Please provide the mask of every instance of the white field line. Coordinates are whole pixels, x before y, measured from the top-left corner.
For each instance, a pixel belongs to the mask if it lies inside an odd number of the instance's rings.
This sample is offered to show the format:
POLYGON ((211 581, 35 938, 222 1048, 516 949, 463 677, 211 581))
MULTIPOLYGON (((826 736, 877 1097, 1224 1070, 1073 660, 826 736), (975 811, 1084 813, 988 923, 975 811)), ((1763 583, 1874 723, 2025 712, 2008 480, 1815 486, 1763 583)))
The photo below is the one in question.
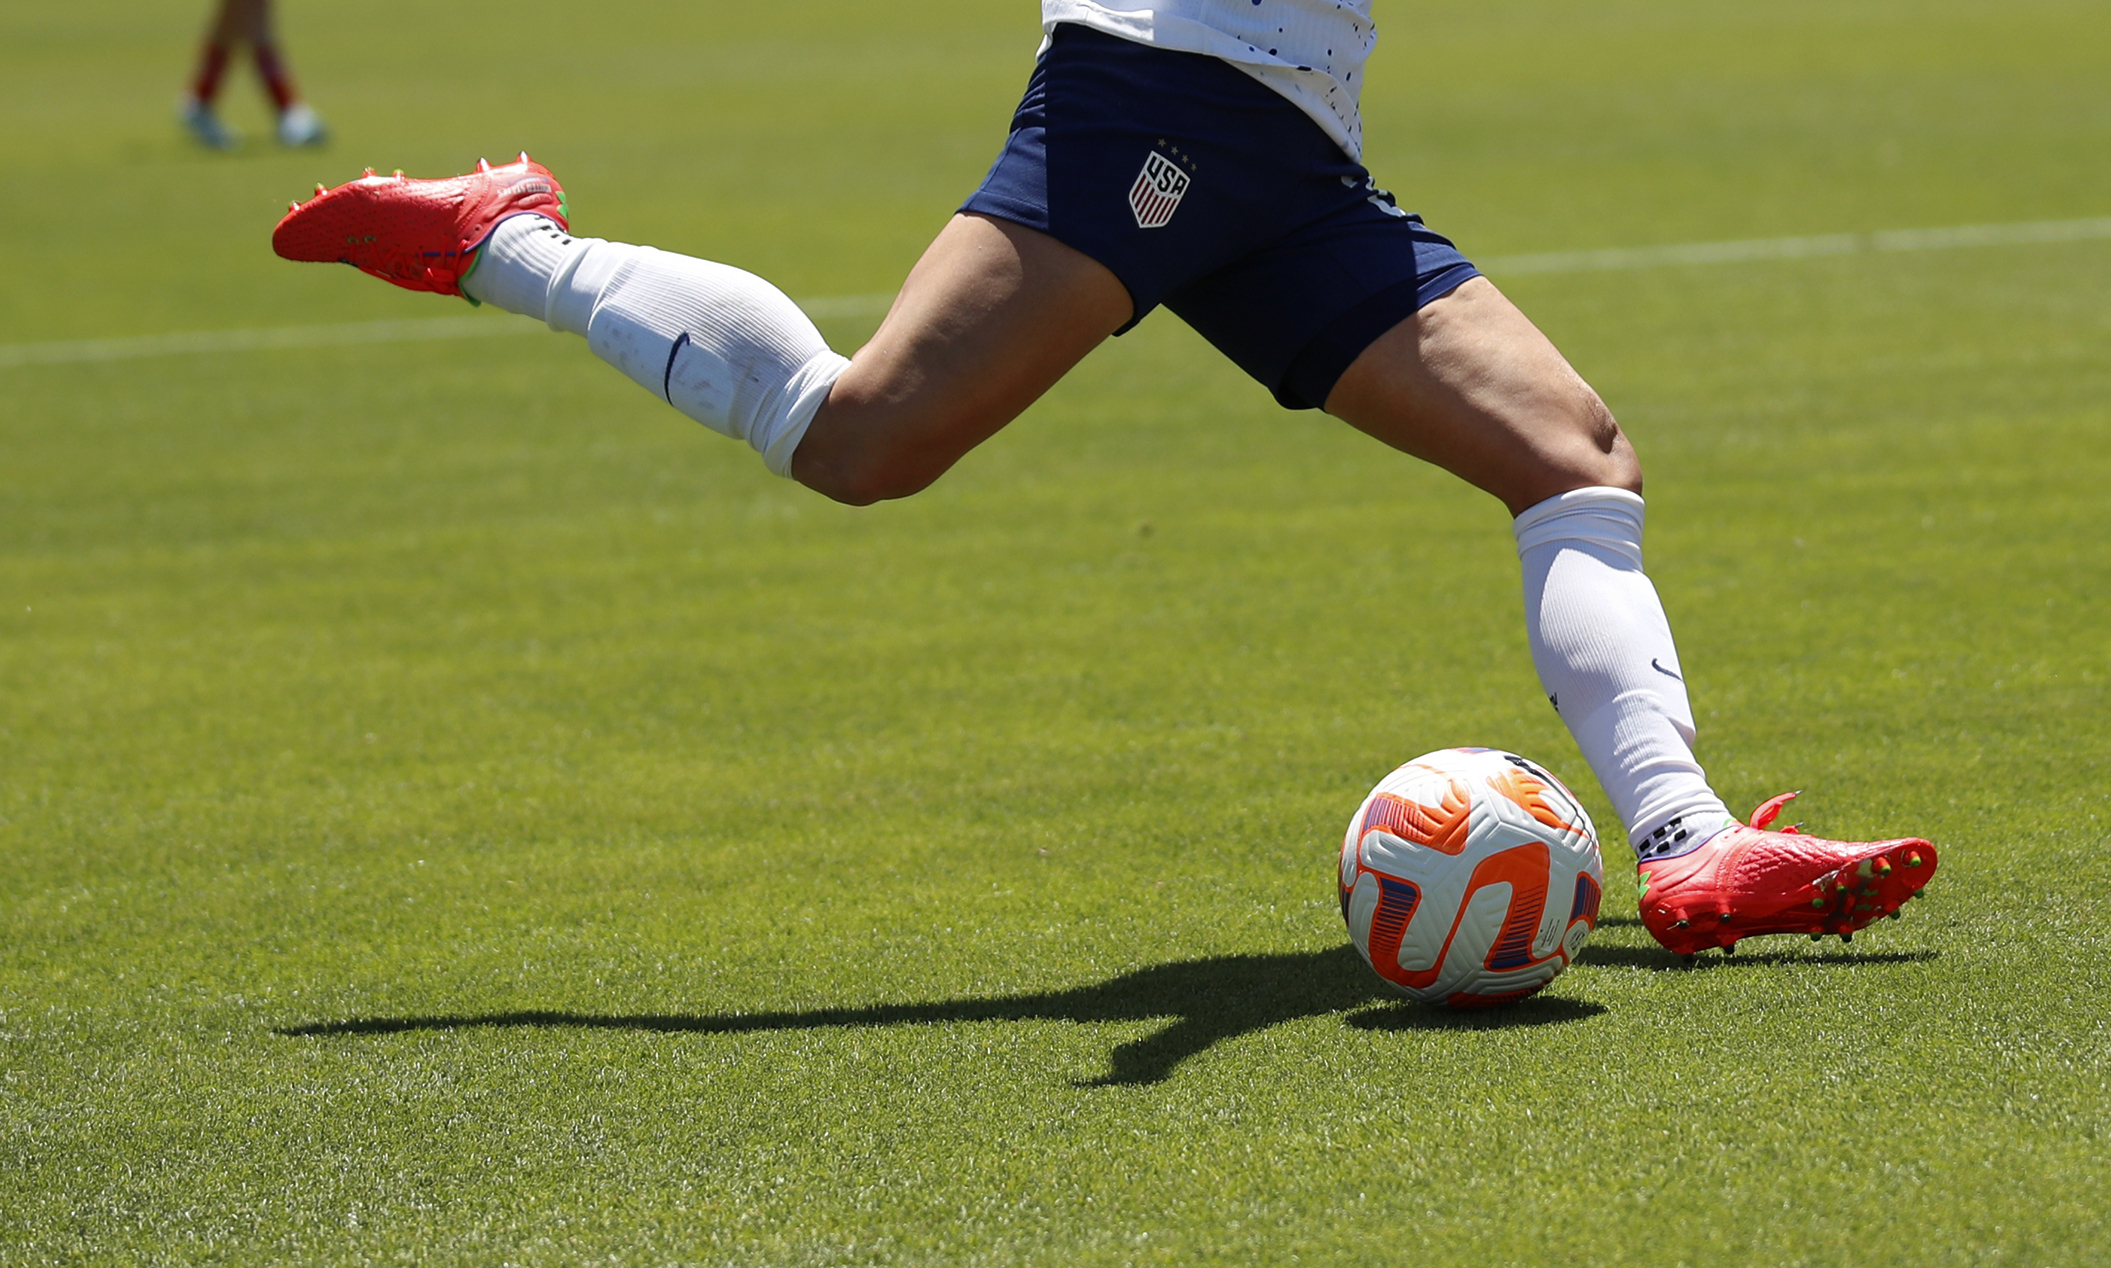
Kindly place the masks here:
MULTIPOLYGON (((1480 266, 1493 275, 1555 274, 1999 246, 2022 246, 2111 239, 2111 217, 1760 239, 1517 255, 1484 260, 1480 266)), ((242 330, 230 330, 0 346, 0 369, 23 366, 124 360, 145 357, 513 335, 544 329, 542 323, 496 315, 484 315, 242 330)), ((882 316, 893 301, 890 293, 810 298, 797 302, 814 319, 882 316)))
POLYGON ((1838 256, 1871 253, 1891 253, 1992 246, 2035 245, 2111 238, 2111 217, 1793 237, 1520 255, 1493 259, 1482 266, 1492 273, 1524 274, 1566 273, 1838 256))
MULTIPOLYGON (((542 323, 505 314, 388 320, 340 324, 215 331, 0 346, 0 369, 19 366, 110 361, 159 356, 517 335, 548 329, 542 323)), ((826 297, 798 302, 815 319, 884 315, 894 296, 890 294, 826 297)))
POLYGON ((388 320, 342 324, 217 331, 0 346, 0 367, 121 360, 145 357, 312 347, 335 345, 462 338, 517 334, 541 328, 540 324, 517 319, 457 316, 442 318, 388 320))

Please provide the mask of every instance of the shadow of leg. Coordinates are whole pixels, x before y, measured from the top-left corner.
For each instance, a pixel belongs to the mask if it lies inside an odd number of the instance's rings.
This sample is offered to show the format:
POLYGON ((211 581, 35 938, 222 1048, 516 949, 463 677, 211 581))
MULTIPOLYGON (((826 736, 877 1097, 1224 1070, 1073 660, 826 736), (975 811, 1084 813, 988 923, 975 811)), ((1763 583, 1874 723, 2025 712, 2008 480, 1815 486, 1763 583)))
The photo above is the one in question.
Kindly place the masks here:
POLYGON ((1488 1030, 1557 1024, 1586 1020, 1606 1013, 1606 1007, 1592 1002, 1540 995, 1512 1004, 1486 1009, 1461 1010, 1397 1001, 1356 1013, 1346 1018, 1346 1025, 1367 1031, 1488 1030))
POLYGON ((1117 1047, 1111 1055, 1111 1070, 1108 1075, 1075 1084, 1080 1087, 1132 1086, 1153 1084, 1165 1081, 1180 1063, 1219 1042, 1251 1028, 1189 1016, 1179 1019, 1164 1029, 1143 1038, 1117 1047))

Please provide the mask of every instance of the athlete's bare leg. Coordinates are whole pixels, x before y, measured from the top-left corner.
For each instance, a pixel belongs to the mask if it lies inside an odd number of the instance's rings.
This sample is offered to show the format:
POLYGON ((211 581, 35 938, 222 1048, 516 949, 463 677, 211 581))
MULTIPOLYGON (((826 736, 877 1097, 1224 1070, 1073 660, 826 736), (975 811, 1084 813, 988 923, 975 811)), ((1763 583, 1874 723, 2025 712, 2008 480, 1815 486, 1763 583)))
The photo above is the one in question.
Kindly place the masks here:
POLYGON ((1327 411, 1388 445, 1448 470, 1502 500, 1513 516, 1555 495, 1591 486, 1641 491, 1641 471, 1633 451, 1605 404, 1545 337, 1489 280, 1477 276, 1403 321, 1367 348, 1340 378, 1326 401, 1327 411))
POLYGON ((251 48, 257 73, 278 117, 276 127, 278 141, 289 146, 322 145, 328 133, 319 116, 302 99, 274 37, 270 0, 221 0, 212 14, 187 96, 179 105, 179 119, 201 143, 215 149, 232 149, 240 137, 219 120, 214 105, 233 51, 245 44, 251 48))
POLYGON ((1106 267, 1048 235, 1003 220, 958 214, 940 233, 910 274, 881 327, 837 380, 796 451, 791 472, 799 482, 838 501, 859 504, 907 496, 925 488, 973 448, 1012 420, 1130 317, 1134 308, 1126 289, 1106 267))
MULTIPOLYGON (((881 327, 837 382, 796 452, 793 477, 835 500, 860 504, 917 493, 1020 413, 1132 315, 1126 288, 1103 265, 1046 235, 1006 221, 961 214, 946 226, 911 273, 881 327)), ((1357 358, 1328 397, 1327 411, 1397 449, 1445 468, 1501 499, 1514 515, 1554 495, 1583 487, 1642 488, 1634 452, 1604 404, 1538 329, 1485 278, 1475 278, 1396 326, 1357 358)))
POLYGON ((224 48, 244 43, 254 44, 271 42, 270 0, 222 0, 213 19, 208 39, 224 48))

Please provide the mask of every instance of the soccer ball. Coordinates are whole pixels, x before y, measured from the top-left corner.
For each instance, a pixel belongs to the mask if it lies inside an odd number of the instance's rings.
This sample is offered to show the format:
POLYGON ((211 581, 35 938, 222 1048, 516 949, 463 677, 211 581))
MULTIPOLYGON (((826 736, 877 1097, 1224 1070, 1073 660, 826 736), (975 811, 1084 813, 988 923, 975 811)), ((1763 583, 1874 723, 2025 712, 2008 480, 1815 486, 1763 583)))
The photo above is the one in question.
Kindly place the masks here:
POLYGON ((1602 861, 1594 827, 1576 798, 1547 770, 1517 755, 1493 749, 1453 748, 1426 754, 1392 771, 1367 797, 1350 823, 1340 855, 1338 897, 1353 944, 1380 976, 1411 999, 1463 1008, 1494 1006, 1525 998, 1541 989, 1573 961, 1597 922, 1602 891, 1602 861))

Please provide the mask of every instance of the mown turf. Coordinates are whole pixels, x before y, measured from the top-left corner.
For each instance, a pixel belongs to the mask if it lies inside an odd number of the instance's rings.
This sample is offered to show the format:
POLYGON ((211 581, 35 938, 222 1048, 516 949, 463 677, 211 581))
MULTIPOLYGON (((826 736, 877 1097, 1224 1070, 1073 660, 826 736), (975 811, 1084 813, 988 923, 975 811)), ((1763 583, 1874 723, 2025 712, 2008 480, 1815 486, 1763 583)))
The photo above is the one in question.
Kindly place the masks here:
MULTIPOLYGON (((1651 474, 1651 565, 1679 630, 1715 782, 1739 808, 1793 786, 1814 830, 1933 836, 1945 867, 1927 900, 1847 946, 1783 940, 1682 969, 1634 924, 1625 846, 1609 841, 1609 917, 1580 964, 1536 1002, 1468 1020, 1387 1000, 1346 946, 1327 877, 1342 821, 1371 781, 1412 753, 1458 742, 1519 748, 1568 773, 1611 826, 1525 658, 1509 534, 1496 504, 1312 414, 1285 414, 1164 315, 1117 343, 923 497, 848 511, 775 480, 553 334, 0 369, 0 1262, 521 1263, 2092 1263, 2111 1259, 2105 854, 2111 243, 2083 243, 1503 279, 1622 415, 1651 474)), ((0 13, 0 153, 10 174, 0 344, 460 313, 462 308, 268 256, 267 231, 286 198, 370 163, 434 175, 526 144, 565 175, 582 229, 730 258, 809 296, 888 290, 993 154, 1035 40, 1028 3, 536 6, 390 2, 285 12, 294 63, 339 135, 328 154, 195 154, 168 119, 198 15, 189 4, 17 6, 0 13)), ((1475 255, 2111 214, 2111 14, 2090 3, 1481 3, 1385 6, 1369 119, 1376 173, 1475 255)), ((827 323, 848 348, 870 321, 827 323)))

